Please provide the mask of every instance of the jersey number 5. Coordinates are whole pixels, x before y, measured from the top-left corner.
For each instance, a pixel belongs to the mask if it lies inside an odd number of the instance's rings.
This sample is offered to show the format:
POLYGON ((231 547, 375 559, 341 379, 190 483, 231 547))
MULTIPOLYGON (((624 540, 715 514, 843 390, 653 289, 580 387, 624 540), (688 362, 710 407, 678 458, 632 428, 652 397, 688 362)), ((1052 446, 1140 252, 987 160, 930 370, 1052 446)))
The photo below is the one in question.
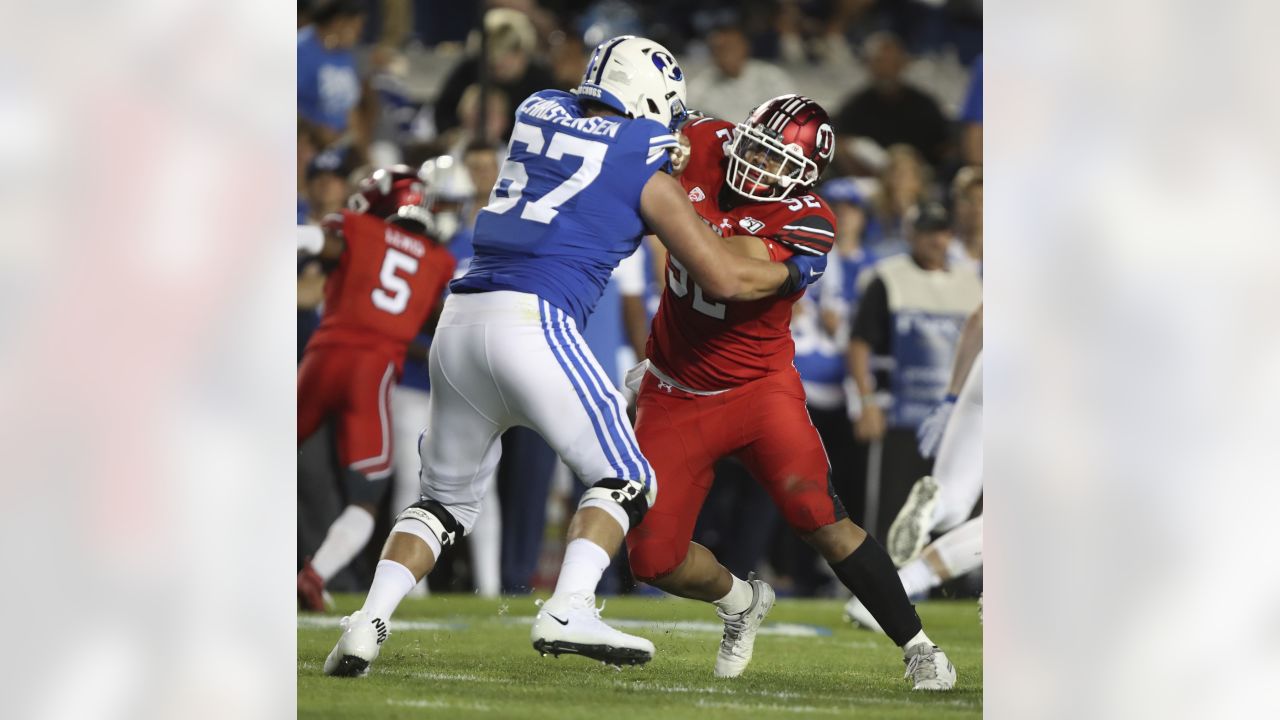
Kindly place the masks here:
POLYGON ((513 128, 511 140, 511 154, 505 162, 498 180, 493 189, 486 210, 499 214, 506 213, 519 203, 528 180, 528 173, 523 163, 513 158, 516 143, 525 144, 528 154, 543 155, 552 160, 560 160, 566 155, 581 157, 583 161, 578 170, 560 184, 540 197, 527 201, 520 214, 522 219, 548 224, 557 216, 559 207, 590 185, 600 173, 607 146, 603 143, 557 132, 553 134, 550 144, 546 146, 544 132, 539 128, 520 122, 513 128))
POLYGON ((380 272, 381 287, 375 288, 371 294, 372 301, 377 308, 394 315, 402 314, 407 306, 411 292, 410 286, 405 278, 397 274, 398 269, 409 275, 415 274, 420 262, 415 258, 392 248, 388 248, 380 272))

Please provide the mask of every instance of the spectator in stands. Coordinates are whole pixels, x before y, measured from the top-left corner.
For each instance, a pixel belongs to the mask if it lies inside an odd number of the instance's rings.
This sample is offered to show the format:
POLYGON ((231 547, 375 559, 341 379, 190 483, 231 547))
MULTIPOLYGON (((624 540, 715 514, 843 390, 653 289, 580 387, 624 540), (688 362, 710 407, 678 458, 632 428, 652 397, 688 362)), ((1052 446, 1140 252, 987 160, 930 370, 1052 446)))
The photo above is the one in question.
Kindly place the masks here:
POLYGON ((313 126, 322 147, 332 144, 349 131, 354 123, 360 122, 356 112, 362 92, 353 51, 362 31, 365 18, 365 3, 360 0, 329 0, 315 3, 310 10, 311 23, 297 31, 297 106, 299 118, 313 126))
POLYGON ((967 165, 981 166, 982 162, 983 80, 983 57, 980 53, 974 62, 969 85, 959 119, 962 124, 961 139, 963 160, 967 165))
POLYGON ((784 71, 771 63, 751 58, 748 38, 740 26, 730 25, 712 31, 707 39, 715 65, 714 71, 700 73, 688 79, 688 94, 691 106, 709 115, 735 122, 743 121, 756 106, 774 97, 795 91, 795 84, 784 71))
POLYGON ((349 179, 351 175, 357 168, 353 152, 347 147, 339 145, 320 152, 314 156, 306 171, 306 200, 309 210, 308 219, 309 223, 318 223, 325 215, 340 211, 345 205, 350 194, 349 179))
POLYGON ((509 137, 515 109, 506 93, 498 88, 492 87, 488 90, 483 107, 484 116, 482 118, 481 87, 476 84, 467 88, 459 102, 457 112, 460 124, 451 130, 443 134, 442 138, 455 153, 459 152, 474 140, 489 141, 509 137))
POLYGON ((981 264, 983 256, 983 191, 981 166, 969 166, 961 169, 952 181, 951 192, 953 209, 955 238, 950 255, 952 261, 966 261, 981 264))
POLYGON ((872 199, 872 227, 867 239, 867 245, 882 257, 906 251, 903 221, 909 210, 928 197, 927 193, 932 177, 932 171, 915 148, 905 143, 889 147, 887 153, 888 162, 880 175, 879 189, 872 199))
POLYGON ((296 148, 297 170, 297 224, 301 225, 307 223, 310 207, 307 198, 307 185, 308 169, 319 150, 318 141, 309 123, 299 119, 297 125, 297 144, 296 148))
POLYGON ((589 55, 580 37, 574 34, 558 31, 552 34, 550 41, 550 54, 552 71, 555 78, 555 87, 564 90, 576 89, 584 75, 589 55))
POLYGON ((469 172, 476 193, 472 206, 469 226, 474 226, 476 217, 482 208, 488 203, 489 197, 497 181, 501 165, 502 151, 493 144, 480 141, 473 141, 464 149, 462 160, 469 172))
POLYGON ((919 424, 945 396, 955 347, 965 320, 981 301, 981 283, 973 265, 949 266, 947 260, 951 221, 942 204, 926 201, 911 209, 906 222, 910 253, 877 261, 854 318, 848 350, 849 369, 864 408, 853 429, 859 443, 880 443, 879 450, 872 446, 870 456, 879 456, 879 473, 869 469, 865 528, 883 542, 889 525, 916 480, 930 472, 932 463, 920 455, 916 434, 919 424))
POLYGON ((949 126, 936 101, 925 92, 905 82, 902 75, 910 59, 900 40, 889 32, 877 32, 865 40, 864 51, 872 78, 870 85, 863 90, 855 92, 836 114, 833 120, 836 132, 844 136, 869 138, 882 146, 905 142, 915 148, 932 164, 937 166, 948 154, 949 126))
MULTIPOLYGON (((486 11, 484 19, 484 28, 488 35, 486 69, 490 85, 503 91, 511 103, 520 103, 532 93, 557 86, 556 81, 548 69, 533 57, 536 50, 537 36, 533 24, 525 14, 519 11, 505 8, 496 8, 486 11)), ((480 39, 477 32, 468 41, 468 56, 455 67, 446 80, 435 103, 435 119, 437 132, 442 133, 460 125, 459 106, 467 89, 480 81, 480 39)), ((510 129, 500 138, 481 137, 481 139, 507 141, 510 129)))

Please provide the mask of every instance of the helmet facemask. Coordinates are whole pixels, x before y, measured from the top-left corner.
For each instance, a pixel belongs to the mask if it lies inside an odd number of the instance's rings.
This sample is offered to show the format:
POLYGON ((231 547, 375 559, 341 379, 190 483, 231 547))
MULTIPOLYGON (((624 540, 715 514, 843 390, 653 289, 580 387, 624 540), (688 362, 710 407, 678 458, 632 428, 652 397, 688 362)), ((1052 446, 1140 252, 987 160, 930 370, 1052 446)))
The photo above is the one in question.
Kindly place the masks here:
POLYGON ((806 189, 816 182, 819 174, 816 163, 805 156, 802 148, 796 144, 782 145, 775 132, 739 122, 734 142, 730 149, 727 181, 732 188, 744 197, 761 201, 777 201, 789 198, 798 190, 806 189))

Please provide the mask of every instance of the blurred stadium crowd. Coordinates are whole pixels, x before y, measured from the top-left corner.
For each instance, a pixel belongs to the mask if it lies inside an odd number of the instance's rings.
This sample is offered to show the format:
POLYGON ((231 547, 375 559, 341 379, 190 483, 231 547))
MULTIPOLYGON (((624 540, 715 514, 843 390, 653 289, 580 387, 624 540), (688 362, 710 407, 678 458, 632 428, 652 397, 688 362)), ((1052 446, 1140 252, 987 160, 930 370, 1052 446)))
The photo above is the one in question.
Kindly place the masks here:
MULTIPOLYGON (((375 168, 448 156, 456 170, 449 198, 458 204, 460 222, 448 246, 466 272, 472 226, 498 175, 515 105, 537 89, 577 87, 593 46, 620 34, 644 34, 673 49, 688 78, 690 107, 738 123, 758 104, 782 93, 802 93, 822 103, 832 116, 838 138, 836 159, 818 191, 838 214, 837 242, 826 278, 797 305, 791 326, 812 417, 832 461, 832 484, 856 523, 882 537, 912 483, 930 467, 915 447, 915 416, 863 412, 864 401, 890 405, 892 354, 873 314, 888 311, 859 305, 879 260, 910 252, 921 266, 982 268, 982 0, 748 0, 744 2, 529 0, 480 3, 425 0, 299 0, 298 9, 297 223, 312 224, 345 206, 354 182, 375 168), (871 348, 877 391, 860 394, 849 377, 850 347, 860 341, 871 348), (940 248, 946 259, 920 260, 940 248)), ((503 437, 503 460, 477 529, 429 578, 435 590, 519 593, 554 583, 564 523, 582 490, 536 434, 518 427, 503 437)), ((710 548, 737 577, 760 571, 783 593, 834 596, 841 588, 815 553, 787 530, 771 500, 735 461, 718 465, 716 485, 700 518, 695 540, 710 548)), ((663 285, 663 258, 656 242, 619 268, 584 332, 593 351, 617 382, 640 355, 663 285)), ((429 395, 425 333, 411 350, 391 403, 396 452, 394 482, 372 542, 361 557, 327 582, 330 590, 364 590, 393 515, 418 498, 418 446, 429 395)), ((299 559, 312 553, 343 506, 330 435, 322 432, 303 445, 298 468, 299 559)), ((314 259, 298 266, 298 354, 319 321, 325 276, 314 259)), ((629 580, 622 553, 600 591, 646 591, 629 580)), ((970 592, 981 578, 966 578, 942 592, 970 592)), ((949 374, 950 359, 939 359, 935 372, 949 374)))

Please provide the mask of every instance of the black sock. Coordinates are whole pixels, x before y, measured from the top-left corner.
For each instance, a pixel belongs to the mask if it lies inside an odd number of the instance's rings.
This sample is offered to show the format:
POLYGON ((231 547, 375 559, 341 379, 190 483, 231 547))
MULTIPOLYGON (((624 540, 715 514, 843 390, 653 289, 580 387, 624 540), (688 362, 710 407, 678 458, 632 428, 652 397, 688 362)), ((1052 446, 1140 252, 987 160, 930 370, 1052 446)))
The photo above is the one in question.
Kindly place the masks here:
POLYGON ((863 543, 844 559, 830 564, 836 575, 845 586, 854 593, 881 626, 887 636, 899 646, 903 646, 922 629, 922 624, 902 585, 895 567, 883 547, 868 534, 863 543))

